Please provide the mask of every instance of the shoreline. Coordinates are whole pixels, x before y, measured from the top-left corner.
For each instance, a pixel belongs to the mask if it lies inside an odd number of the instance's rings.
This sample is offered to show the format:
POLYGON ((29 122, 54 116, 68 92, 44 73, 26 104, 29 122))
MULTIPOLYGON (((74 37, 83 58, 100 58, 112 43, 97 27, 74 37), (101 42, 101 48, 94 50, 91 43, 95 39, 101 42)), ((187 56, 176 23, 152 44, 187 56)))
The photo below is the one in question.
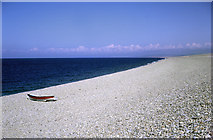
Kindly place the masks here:
POLYGON ((159 61, 161 61, 165 59, 168 59, 166 58, 162 58, 159 60, 157 60, 150 63, 147 63, 147 64, 135 67, 129 69, 116 72, 108 74, 104 74, 104 75, 97 76, 90 78, 85 79, 77 81, 70 82, 68 83, 60 84, 52 86, 50 86, 46 87, 33 90, 25 91, 16 93, 1 95, 3 96, 7 96, 23 93, 30 92, 44 89, 58 86, 62 86, 68 84, 70 84, 82 81, 91 79, 100 77, 104 76, 118 73, 131 70, 145 66, 149 65, 153 63, 155 63, 159 61))
POLYGON ((195 55, 187 57, 183 56, 179 57, 171 57, 139 67, 123 71, 101 76, 70 83, 49 87, 42 89, 4 96, 0 97, 2 99, 3 133, 3 138, 62 138, 86 137, 89 138, 97 137, 114 138, 143 138, 147 137, 158 138, 163 138, 167 137, 176 138, 209 137, 209 130, 211 122, 211 104, 210 100, 211 96, 211 58, 206 55, 195 55), (55 95, 59 100, 55 102, 41 102, 31 101, 26 99, 26 93, 39 94, 47 93, 55 95))
MULTIPOLYGON (((2 92, 2 96, 17 94, 24 92, 29 92, 35 90, 37 90, 50 87, 55 86, 71 83, 80 81, 93 78, 98 77, 123 71, 128 70, 142 66, 164 59, 165 58, 151 58, 148 60, 141 58, 138 59, 142 59, 141 62, 136 62, 139 60, 133 60, 133 65, 128 62, 127 64, 125 57, 123 60, 121 57, 121 64, 116 64, 119 66, 116 66, 114 62, 118 61, 120 58, 117 60, 113 58, 112 57, 112 66, 109 62, 111 61, 108 57, 106 62, 109 63, 105 66, 101 66, 104 68, 100 68, 100 63, 95 66, 91 67, 88 68, 89 69, 88 71, 86 67, 80 66, 81 65, 75 67, 80 69, 78 70, 83 72, 78 72, 75 70, 70 69, 70 68, 69 64, 65 63, 65 65, 67 64, 68 69, 60 69, 65 71, 64 72, 64 73, 59 69, 60 72, 56 71, 55 70, 56 76, 51 78, 46 78, 52 75, 46 73, 53 73, 54 71, 49 70, 35 72, 35 75, 31 75, 28 71, 26 74, 27 75, 21 74, 23 72, 17 72, 19 73, 21 77, 29 77, 28 79, 32 79, 31 81, 25 82, 20 83, 20 82, 13 82, 9 80, 9 84, 3 84, 5 88, 2 92), (43 73, 43 77, 38 75, 41 73, 42 75, 43 73), (39 81, 44 81, 42 82, 37 82, 39 81)), ((7 74, 6 76, 10 77, 14 76, 14 80, 16 81, 15 78, 17 78, 17 73, 13 75, 9 75, 7 74)), ((8 79, 6 77, 3 83, 7 83, 8 79)), ((93 63, 95 62, 91 61, 91 65, 95 65, 93 63)), ((102 58, 98 60, 102 62, 102 58)), ((127 61, 132 61, 131 59, 127 58, 129 60, 127 61)), ((42 65, 40 66, 44 67, 46 66, 42 65)), ((88 60, 93 59, 92 57, 88 60)), ((24 81, 27 79, 22 79, 24 81)), ((67 58, 64 59, 67 60, 67 58)), ((87 61, 87 59, 84 60, 87 61)), ((20 69, 20 67, 17 68, 20 69)), ((35 66, 34 69, 36 69, 35 66)), ((11 71, 10 68, 9 71, 11 71)))

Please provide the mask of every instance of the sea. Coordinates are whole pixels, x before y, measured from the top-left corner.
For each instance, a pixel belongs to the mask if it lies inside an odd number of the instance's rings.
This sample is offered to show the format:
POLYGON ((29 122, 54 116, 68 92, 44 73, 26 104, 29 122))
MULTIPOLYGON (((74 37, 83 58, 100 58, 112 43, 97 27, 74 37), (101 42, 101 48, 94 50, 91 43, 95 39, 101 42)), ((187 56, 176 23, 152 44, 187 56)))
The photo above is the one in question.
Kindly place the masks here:
POLYGON ((130 69, 138 67, 163 59, 164 58, 26 58, 22 59, 2 59, 2 96, 13 94, 16 94, 22 92, 29 91, 62 84, 74 82, 95 77, 113 73, 130 69))

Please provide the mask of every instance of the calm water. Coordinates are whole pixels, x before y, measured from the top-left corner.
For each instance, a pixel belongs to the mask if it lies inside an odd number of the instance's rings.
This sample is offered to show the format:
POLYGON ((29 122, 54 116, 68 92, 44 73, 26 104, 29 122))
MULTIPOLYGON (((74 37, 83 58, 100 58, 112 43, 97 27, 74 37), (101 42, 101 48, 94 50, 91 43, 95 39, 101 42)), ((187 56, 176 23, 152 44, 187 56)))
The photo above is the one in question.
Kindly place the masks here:
POLYGON ((43 88, 56 85, 77 81, 90 78, 112 73, 125 70, 132 68, 138 67, 154 61, 160 60, 160 58, 46 58, 42 59, 38 58, 39 59, 2 59, 2 96, 6 95, 43 88))

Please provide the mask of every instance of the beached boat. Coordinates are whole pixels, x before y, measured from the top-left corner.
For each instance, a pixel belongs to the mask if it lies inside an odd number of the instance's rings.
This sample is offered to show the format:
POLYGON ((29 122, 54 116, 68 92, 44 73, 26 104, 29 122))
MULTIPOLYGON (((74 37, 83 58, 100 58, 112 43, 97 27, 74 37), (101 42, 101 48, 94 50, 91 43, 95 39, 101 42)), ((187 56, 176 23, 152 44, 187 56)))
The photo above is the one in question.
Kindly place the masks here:
POLYGON ((30 100, 41 101, 56 101, 57 99, 53 96, 55 95, 39 95, 27 94, 30 100))

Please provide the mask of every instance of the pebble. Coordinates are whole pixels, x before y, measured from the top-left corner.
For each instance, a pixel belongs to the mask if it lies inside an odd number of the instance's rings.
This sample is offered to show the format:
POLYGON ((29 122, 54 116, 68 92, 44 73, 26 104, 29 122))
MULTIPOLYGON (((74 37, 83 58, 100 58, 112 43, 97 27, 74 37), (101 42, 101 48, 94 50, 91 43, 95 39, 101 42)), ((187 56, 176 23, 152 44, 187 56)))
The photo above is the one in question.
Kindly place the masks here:
MULTIPOLYGON (((101 94, 103 97, 101 101, 95 100, 97 102, 87 101, 90 102, 90 106, 84 106, 83 103, 87 102, 86 97, 82 97, 82 102, 80 98, 82 107, 75 110, 69 110, 70 106, 64 102, 62 107, 66 108, 68 110, 61 110, 59 106, 54 106, 55 109, 46 110, 42 113, 32 114, 36 112, 29 112, 31 117, 29 118, 22 119, 20 114, 16 114, 14 115, 7 110, 6 103, 4 107, 3 115, 8 116, 3 118, 3 134, 7 137, 24 137, 22 131, 26 129, 25 136, 37 138, 42 137, 42 132, 47 137, 55 138, 64 137, 72 138, 76 137, 93 138, 173 138, 212 138, 209 134, 209 129, 211 125, 211 90, 210 71, 206 70, 210 67, 201 67, 205 64, 206 60, 188 60, 189 56, 185 61, 178 58, 171 58, 167 64, 171 64, 170 71, 161 71, 161 75, 158 77, 152 77, 153 75, 149 76, 153 78, 151 81, 152 85, 145 88, 143 86, 143 82, 138 81, 138 85, 130 84, 132 89, 136 88, 137 91, 131 93, 127 87, 127 92, 123 92, 122 100, 119 92, 112 88, 109 92, 117 95, 108 96, 111 102, 105 102, 106 98, 101 94), (52 110, 56 110, 70 115, 65 117, 59 113, 52 110), (197 66, 191 65, 192 61, 198 65, 200 69, 198 72, 197 66), (46 124, 37 126, 35 123, 43 119, 40 124, 46 124), (34 122, 28 122, 27 119, 31 119, 35 116, 34 122), (48 116, 53 118, 51 119, 46 117, 50 111, 51 115, 48 116), (137 85, 141 87, 141 91, 137 90, 137 85), (171 77, 164 78, 160 79, 164 75, 171 77), (104 108, 100 108, 103 104, 104 108), (178 69, 178 71, 173 69, 178 69), (88 108, 92 110, 87 110, 88 108), (52 121, 53 119, 57 121, 52 121)), ((94 99, 99 98, 99 94, 95 94, 90 97, 94 99)), ((78 103, 78 100, 74 100, 73 96, 70 100, 76 104, 78 103)), ((83 90, 78 90, 81 88, 76 87, 77 91, 84 92, 83 90)), ((39 113, 43 108, 39 109, 35 107, 39 113)), ((24 113, 28 113, 26 108, 24 113)), ((160 63, 156 63, 153 65, 157 65, 160 63)), ((132 77, 129 75, 128 79, 132 77)), ((60 102, 60 100, 55 103, 60 102)))

